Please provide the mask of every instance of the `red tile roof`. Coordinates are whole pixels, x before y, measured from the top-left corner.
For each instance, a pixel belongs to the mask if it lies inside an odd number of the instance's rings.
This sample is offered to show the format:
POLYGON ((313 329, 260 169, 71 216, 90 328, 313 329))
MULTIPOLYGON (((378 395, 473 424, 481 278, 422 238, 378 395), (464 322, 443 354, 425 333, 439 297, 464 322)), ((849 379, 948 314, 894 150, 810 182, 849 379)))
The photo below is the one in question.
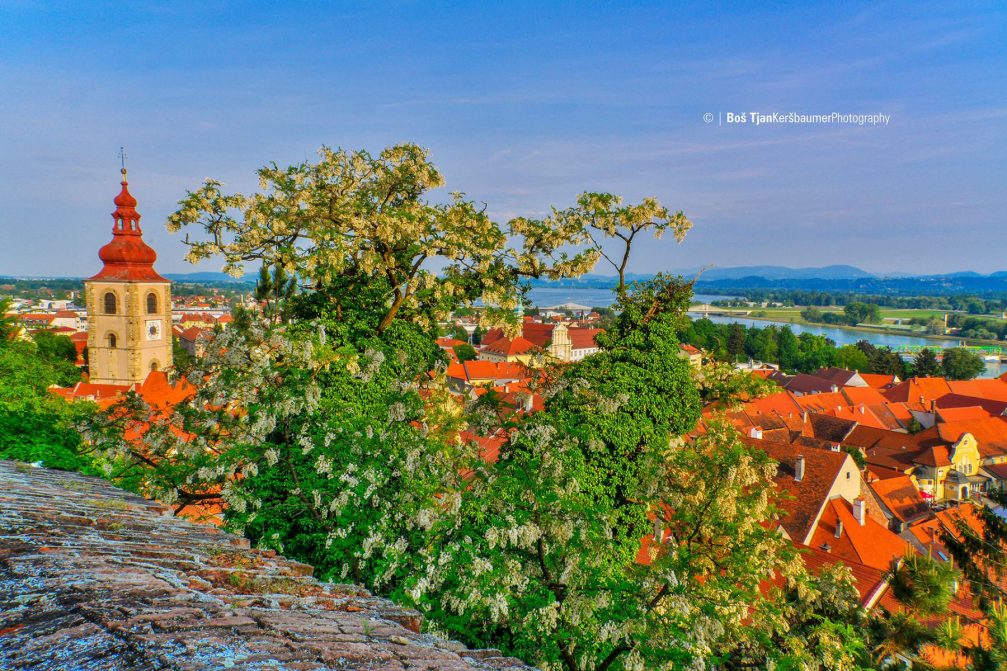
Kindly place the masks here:
POLYGON ((572 345, 573 350, 597 348, 596 335, 602 332, 602 329, 582 328, 569 328, 568 332, 572 345))
POLYGON ((535 344, 528 340, 522 337, 511 339, 504 337, 495 340, 489 344, 482 347, 482 351, 501 356, 514 356, 524 354, 538 348, 535 344))
POLYGON ((929 406, 931 401, 936 400, 947 394, 953 392, 944 378, 918 378, 914 377, 904 381, 884 391, 884 396, 892 402, 910 402, 915 403, 919 402, 929 406))
POLYGON ((814 526, 819 513, 826 501, 834 483, 843 469, 852 458, 844 452, 834 452, 821 449, 803 447, 763 440, 743 438, 746 443, 763 450, 778 463, 777 475, 774 479, 778 491, 786 497, 777 504, 784 514, 780 523, 794 542, 803 543, 814 526), (800 481, 796 480, 796 463, 799 456, 804 456, 805 471, 800 481))
POLYGON ((1000 379, 987 379, 979 378, 974 380, 964 381, 951 381, 948 383, 953 393, 959 394, 965 396, 972 396, 996 401, 1007 402, 1007 382, 1000 379))
POLYGON ((929 510, 928 506, 910 477, 902 475, 895 477, 876 480, 868 484, 873 492, 889 511, 901 522, 908 522, 926 514, 929 510))
POLYGON ((871 388, 878 389, 885 389, 897 383, 898 379, 896 376, 892 375, 861 373, 860 376, 871 388))
POLYGON ((954 422, 971 421, 989 418, 993 415, 981 406, 971 406, 938 408, 937 414, 940 422, 954 422))
POLYGON ((839 564, 848 567, 854 579, 854 584, 860 598, 860 605, 865 608, 869 608, 878 602, 887 589, 888 584, 885 570, 869 566, 849 558, 842 558, 833 554, 811 546, 796 545, 801 552, 801 557, 807 570, 814 575, 818 575, 823 568, 839 564))
POLYGON ((941 422, 936 425, 939 437, 948 443, 956 443, 964 433, 970 433, 976 440, 978 444, 980 455, 984 458, 1007 455, 1007 418, 999 417, 985 417, 987 418, 950 422, 941 422))
POLYGON ((810 545, 819 548, 827 544, 831 549, 829 553, 841 558, 861 563, 879 570, 886 570, 890 568, 894 560, 901 558, 910 548, 908 543, 866 514, 864 524, 859 523, 853 513, 853 505, 844 499, 831 499, 823 511, 810 545), (837 525, 842 521, 842 529, 837 539, 837 525))

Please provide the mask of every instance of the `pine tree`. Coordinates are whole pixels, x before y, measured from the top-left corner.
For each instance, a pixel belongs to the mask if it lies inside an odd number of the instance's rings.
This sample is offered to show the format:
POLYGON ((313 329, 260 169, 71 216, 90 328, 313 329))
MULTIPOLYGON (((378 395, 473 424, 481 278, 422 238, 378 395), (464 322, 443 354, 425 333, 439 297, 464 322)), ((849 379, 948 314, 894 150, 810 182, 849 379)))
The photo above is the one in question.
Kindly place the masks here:
POLYGON ((256 285, 255 294, 256 300, 265 301, 264 313, 275 321, 285 322, 287 317, 284 307, 284 303, 297 292, 297 281, 296 277, 289 276, 283 266, 277 263, 273 265, 271 274, 268 267, 264 264, 260 269, 260 274, 256 285))

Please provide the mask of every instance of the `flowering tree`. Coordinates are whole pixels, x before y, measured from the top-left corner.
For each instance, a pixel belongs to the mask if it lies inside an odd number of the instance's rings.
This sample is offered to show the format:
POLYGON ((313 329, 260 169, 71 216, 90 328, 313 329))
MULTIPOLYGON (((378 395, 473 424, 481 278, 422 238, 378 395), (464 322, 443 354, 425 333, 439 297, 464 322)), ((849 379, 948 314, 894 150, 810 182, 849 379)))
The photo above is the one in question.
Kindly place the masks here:
POLYGON ((681 214, 673 215, 652 198, 639 205, 613 208, 622 201, 610 194, 586 194, 560 217, 540 221, 517 217, 504 228, 491 220, 480 206, 455 192, 446 204, 427 201, 427 193, 443 185, 443 178, 420 146, 402 143, 378 154, 321 148, 318 161, 281 168, 274 163, 259 170, 261 192, 250 195, 226 194, 218 181, 208 179, 200 189, 188 193, 168 220, 169 231, 187 230, 188 259, 194 263, 220 254, 226 271, 240 276, 247 261, 281 266, 316 289, 327 289, 337 312, 360 296, 379 295, 382 308, 376 327, 381 332, 405 311, 412 319, 442 317, 461 304, 483 297, 490 304, 512 311, 519 299, 516 280, 522 277, 568 278, 589 271, 599 258, 600 245, 584 246, 587 241, 623 236, 627 226, 631 236, 649 229, 658 235, 670 226, 681 236, 687 226, 681 214), (508 247, 508 239, 515 236, 521 241, 518 247, 508 247), (198 231, 191 239, 188 230, 198 231))
POLYGON ((443 181, 421 148, 401 144, 377 155, 323 148, 318 163, 260 169, 261 193, 227 195, 214 180, 186 196, 168 226, 199 230, 196 240, 185 237, 193 261, 221 254, 228 270, 237 274, 248 260, 279 266, 305 283, 305 290, 287 300, 287 324, 243 314, 181 373, 193 387, 192 394, 169 405, 149 405, 135 395, 105 415, 93 430, 96 447, 136 488, 179 506, 223 501, 228 525, 261 544, 313 563, 323 577, 354 580, 422 607, 436 626, 474 642, 497 645, 548 667, 574 671, 712 664, 759 599, 759 582, 791 561, 786 544, 774 531, 769 457, 744 445, 729 427, 713 422, 703 435, 691 439, 703 398, 734 388, 725 369, 698 384, 676 341, 691 297, 691 284, 668 276, 630 287, 624 282, 629 249, 641 233, 672 231, 679 240, 691 224, 650 198, 636 207, 607 194, 584 194, 575 206, 540 220, 518 218, 501 227, 458 193, 446 203, 430 203, 425 196, 443 181), (602 352, 543 376, 546 410, 526 417, 508 418, 498 464, 487 464, 457 433, 500 423, 487 403, 464 409, 443 382, 444 355, 435 344, 437 319, 481 297, 506 312, 518 303, 523 277, 563 277, 586 272, 605 254, 619 273, 619 314, 599 342, 602 352))
POLYGON ((496 464, 478 465, 470 485, 461 491, 458 515, 441 517, 425 558, 402 591, 446 628, 476 643, 498 645, 547 669, 585 670, 664 668, 710 663, 759 598, 759 582, 789 560, 786 542, 762 521, 774 518, 772 476, 776 466, 763 452, 745 447, 731 426, 715 423, 695 440, 676 437, 692 429, 700 413, 699 395, 688 364, 677 355, 674 327, 688 301, 689 285, 661 279, 623 301, 620 321, 604 340, 602 352, 566 369, 552 388, 544 410, 518 426, 496 464))

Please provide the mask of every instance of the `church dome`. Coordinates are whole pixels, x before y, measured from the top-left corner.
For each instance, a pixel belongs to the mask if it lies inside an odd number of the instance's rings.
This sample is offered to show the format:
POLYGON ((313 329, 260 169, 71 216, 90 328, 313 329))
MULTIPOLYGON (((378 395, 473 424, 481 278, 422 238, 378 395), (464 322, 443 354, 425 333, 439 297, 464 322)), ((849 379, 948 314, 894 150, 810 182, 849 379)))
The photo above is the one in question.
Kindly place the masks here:
POLYGON ((139 224, 140 216, 136 210, 137 200, 129 193, 125 169, 122 169, 122 190, 114 200, 117 209, 112 213, 113 221, 113 239, 99 250, 99 258, 104 264, 103 269, 96 275, 88 279, 94 280, 155 281, 168 282, 154 270, 153 265, 157 257, 156 252, 142 240, 142 231, 139 224))

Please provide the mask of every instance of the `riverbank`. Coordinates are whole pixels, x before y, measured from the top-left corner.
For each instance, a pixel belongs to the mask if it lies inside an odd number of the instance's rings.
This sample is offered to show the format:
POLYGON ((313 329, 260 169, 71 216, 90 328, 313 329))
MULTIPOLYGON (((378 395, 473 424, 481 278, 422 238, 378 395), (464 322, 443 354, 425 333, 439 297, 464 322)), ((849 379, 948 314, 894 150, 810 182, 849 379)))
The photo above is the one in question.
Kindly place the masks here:
MULTIPOLYGON (((963 342, 967 345, 984 346, 998 346, 1004 348, 1006 344, 1002 341, 967 338, 958 338, 952 335, 929 334, 922 332, 910 331, 906 329, 856 325, 830 324, 811 322, 798 317, 790 317, 783 315, 775 315, 757 316, 753 313, 727 311, 722 310, 710 315, 726 319, 740 319, 787 325, 796 325, 805 327, 818 328, 839 329, 845 331, 867 333, 890 336, 922 339, 946 343, 950 341, 963 342)), ((693 316, 703 317, 703 312, 691 312, 693 316)))

